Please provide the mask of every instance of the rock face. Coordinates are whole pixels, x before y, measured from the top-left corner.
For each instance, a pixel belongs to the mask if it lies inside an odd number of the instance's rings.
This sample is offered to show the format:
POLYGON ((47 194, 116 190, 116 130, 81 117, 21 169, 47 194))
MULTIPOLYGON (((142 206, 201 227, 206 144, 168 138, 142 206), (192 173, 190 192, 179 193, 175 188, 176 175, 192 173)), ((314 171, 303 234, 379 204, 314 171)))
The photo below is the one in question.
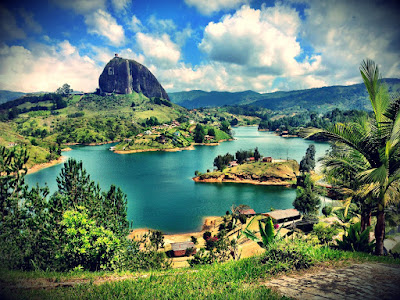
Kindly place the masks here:
POLYGON ((147 97, 157 97, 169 100, 168 94, 165 91, 154 75, 144 66, 134 60, 126 59, 119 57, 114 57, 105 67, 99 78, 99 87, 102 92, 110 93, 129 94, 133 92, 142 93, 147 97))

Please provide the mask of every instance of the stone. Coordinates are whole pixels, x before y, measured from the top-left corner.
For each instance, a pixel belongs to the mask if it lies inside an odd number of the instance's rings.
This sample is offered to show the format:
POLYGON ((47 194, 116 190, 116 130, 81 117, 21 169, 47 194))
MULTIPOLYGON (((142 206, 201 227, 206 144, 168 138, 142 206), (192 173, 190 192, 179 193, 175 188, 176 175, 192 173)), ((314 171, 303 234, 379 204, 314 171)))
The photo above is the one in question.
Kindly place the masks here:
POLYGON ((104 93, 130 94, 134 92, 141 93, 149 98, 156 97, 169 100, 169 96, 153 74, 148 69, 148 68, 132 59, 127 59, 116 56, 108 62, 99 78, 99 83, 100 91, 104 93))

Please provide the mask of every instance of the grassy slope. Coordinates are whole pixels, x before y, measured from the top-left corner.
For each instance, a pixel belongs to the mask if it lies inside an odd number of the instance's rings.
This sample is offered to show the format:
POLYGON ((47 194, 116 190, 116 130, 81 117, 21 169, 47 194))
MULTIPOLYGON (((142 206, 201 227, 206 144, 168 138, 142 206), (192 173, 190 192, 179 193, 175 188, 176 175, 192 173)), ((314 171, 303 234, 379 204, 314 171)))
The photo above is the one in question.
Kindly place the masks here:
POLYGON ((219 171, 206 173, 200 176, 201 179, 216 178, 224 174, 229 174, 239 176, 250 176, 255 175, 259 177, 269 177, 280 178, 283 180, 290 180, 293 178, 294 174, 299 172, 299 166, 297 161, 291 160, 284 162, 267 163, 261 162, 247 163, 231 168, 227 168, 222 172, 219 171))
POLYGON ((195 269, 177 269, 165 271, 156 271, 137 273, 126 272, 118 273, 102 272, 98 273, 82 272, 57 273, 53 272, 33 272, 9 271, 0 273, 0 281, 5 285, 20 283, 21 278, 32 282, 37 280, 43 283, 47 282, 77 282, 83 284, 68 287, 44 290, 40 289, 34 289, 26 290, 22 289, 12 290, 6 289, 0 290, 1 294, 17 299, 139 299, 284 299, 263 285, 264 280, 295 271, 295 265, 302 261, 300 269, 306 269, 314 266, 319 268, 340 267, 353 263, 372 262, 399 264, 400 260, 387 257, 378 257, 363 253, 334 250, 328 247, 317 245, 298 239, 289 238, 271 246, 269 250, 263 255, 225 263, 199 267, 195 269), (268 251, 293 251, 301 255, 296 258, 274 258, 268 255, 268 251), (269 261, 263 262, 265 256, 271 257, 269 261), (103 284, 93 285, 99 280, 103 280, 103 284), (301 257, 306 258, 305 262, 301 257))
POLYGON ((31 143, 29 139, 21 135, 16 132, 15 128, 13 128, 11 124, 0 122, 0 145, 8 147, 10 143, 15 143, 21 146, 26 145, 29 155, 29 159, 27 165, 28 168, 32 167, 33 165, 47 162, 46 156, 49 154, 49 150, 45 145, 39 146, 35 146, 31 145, 31 143))

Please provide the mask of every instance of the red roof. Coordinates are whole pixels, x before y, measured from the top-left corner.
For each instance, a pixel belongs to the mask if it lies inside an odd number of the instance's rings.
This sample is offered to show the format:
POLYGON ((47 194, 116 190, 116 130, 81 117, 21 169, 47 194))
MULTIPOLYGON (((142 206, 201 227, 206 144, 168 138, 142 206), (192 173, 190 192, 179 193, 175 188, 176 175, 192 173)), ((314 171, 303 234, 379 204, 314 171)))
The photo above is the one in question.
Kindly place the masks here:
POLYGON ((249 215, 255 215, 256 213, 253 209, 249 208, 251 209, 240 209, 239 212, 240 214, 249 215))

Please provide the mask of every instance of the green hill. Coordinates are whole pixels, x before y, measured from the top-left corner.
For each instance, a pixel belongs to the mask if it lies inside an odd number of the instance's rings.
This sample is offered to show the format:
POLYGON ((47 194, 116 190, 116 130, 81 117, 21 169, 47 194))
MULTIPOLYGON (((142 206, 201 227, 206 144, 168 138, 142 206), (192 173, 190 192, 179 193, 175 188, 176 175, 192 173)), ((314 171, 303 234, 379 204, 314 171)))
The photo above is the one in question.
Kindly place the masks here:
MULTIPOLYGON (((333 86, 284 92, 278 92, 261 94, 253 91, 247 91, 234 93, 224 92, 206 92, 197 90, 195 91, 171 93, 169 94, 171 101, 187 108, 210 107, 229 105, 239 105, 250 104, 274 110, 282 110, 294 108, 312 110, 320 112, 327 112, 335 108, 344 109, 362 109, 369 110, 370 106, 367 91, 362 83, 348 86, 333 86)), ((396 94, 400 93, 400 79, 384 79, 388 87, 390 93, 396 94)))

